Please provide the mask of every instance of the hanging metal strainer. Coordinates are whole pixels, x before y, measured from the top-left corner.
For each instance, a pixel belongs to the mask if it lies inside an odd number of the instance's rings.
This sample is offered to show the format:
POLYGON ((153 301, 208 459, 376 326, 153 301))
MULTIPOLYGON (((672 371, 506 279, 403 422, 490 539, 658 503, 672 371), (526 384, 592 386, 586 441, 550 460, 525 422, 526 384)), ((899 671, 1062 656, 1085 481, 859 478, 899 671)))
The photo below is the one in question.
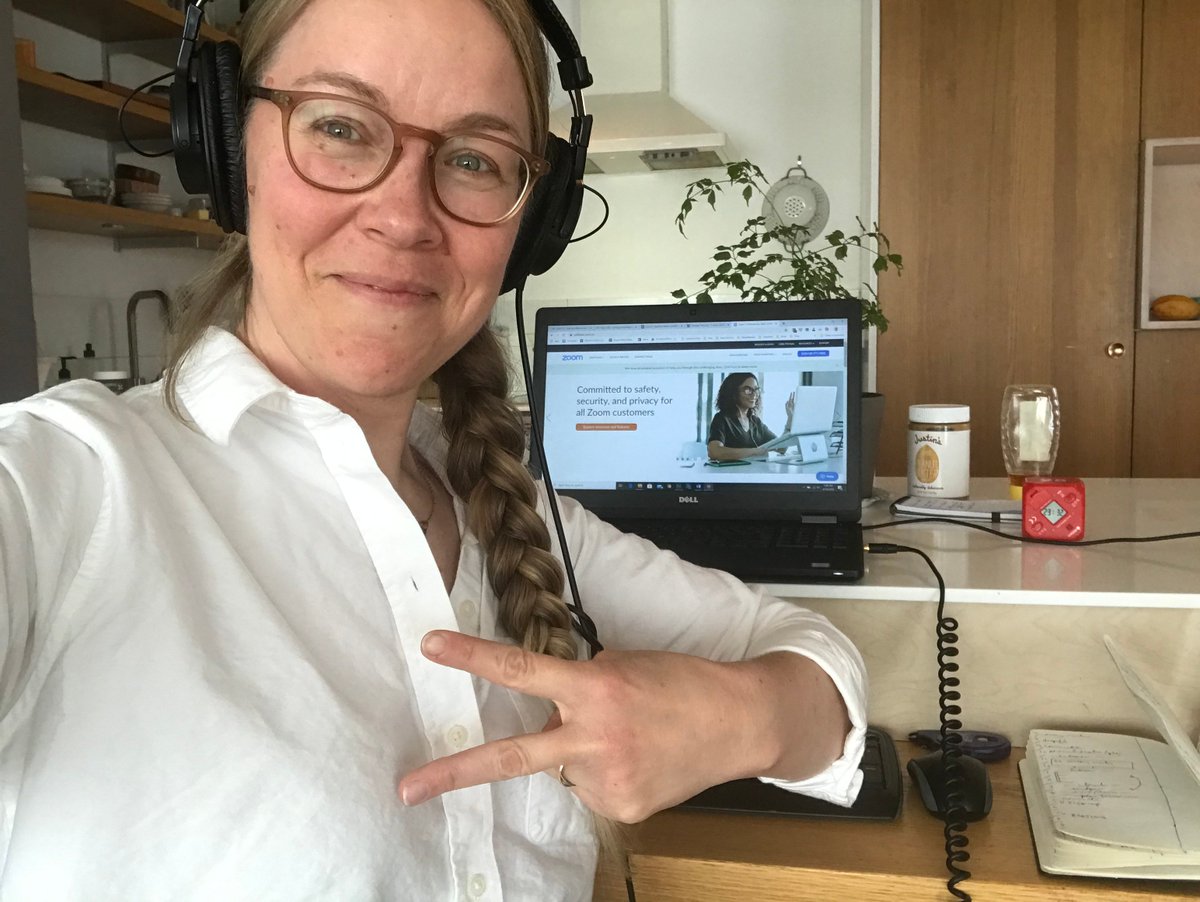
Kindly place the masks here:
POLYGON ((808 176, 798 156, 795 166, 789 169, 785 177, 770 187, 764 199, 762 214, 769 229, 785 226, 797 226, 805 230, 798 233, 800 245, 819 237, 828 222, 830 210, 828 195, 820 184, 808 176))

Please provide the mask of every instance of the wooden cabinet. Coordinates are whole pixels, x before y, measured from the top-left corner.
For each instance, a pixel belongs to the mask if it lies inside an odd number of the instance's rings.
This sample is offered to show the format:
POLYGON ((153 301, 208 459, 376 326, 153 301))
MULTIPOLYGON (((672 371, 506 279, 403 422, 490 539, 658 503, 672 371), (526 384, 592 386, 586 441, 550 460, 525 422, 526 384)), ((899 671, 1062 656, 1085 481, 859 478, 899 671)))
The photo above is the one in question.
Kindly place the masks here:
POLYGON ((878 385, 888 398, 879 473, 905 473, 904 432, 908 404, 926 402, 967 403, 972 409, 972 475, 1004 474, 999 435, 1000 400, 1007 383, 1046 382, 1059 387, 1064 425, 1056 471, 1087 476, 1129 475, 1133 384, 1133 297, 1136 267, 1141 0, 882 0, 881 22, 880 222, 905 261, 904 275, 881 279, 880 296, 893 325, 879 343, 878 385))
POLYGON ((1058 386, 1063 408, 1063 435, 1056 472, 1084 476, 1200 476, 1200 406, 1189 388, 1200 353, 1200 329, 1186 335, 1136 332, 1140 139, 1200 134, 1200 99, 1192 52, 1200 40, 1200 3, 1181 0, 881 0, 880 222, 907 264, 902 278, 883 278, 879 292, 893 326, 879 343, 879 387, 889 398, 879 472, 904 473, 904 422, 909 403, 946 401, 972 405, 972 474, 1003 475, 999 436, 999 402, 1006 383, 1049 382, 1058 386))
MULTIPOLYGON (((1134 476, 1200 476, 1200 404, 1195 387, 1200 357, 1200 329, 1180 330, 1140 330, 1136 336, 1132 470, 1134 476)), ((1195 52, 1200 43, 1200 4, 1192 0, 1144 0, 1144 33, 1142 63, 1141 139, 1200 138, 1200 81, 1195 52)), ((1193 284, 1200 285, 1200 248, 1192 247, 1193 284)), ((1195 203, 1200 211, 1200 180, 1195 180, 1195 203)))
POLYGON ((1194 0, 1144 0, 1144 35, 1141 72, 1142 76, 1141 134, 1143 138, 1187 137, 1200 135, 1200 71, 1197 64, 1197 48, 1200 44, 1200 5, 1194 0))

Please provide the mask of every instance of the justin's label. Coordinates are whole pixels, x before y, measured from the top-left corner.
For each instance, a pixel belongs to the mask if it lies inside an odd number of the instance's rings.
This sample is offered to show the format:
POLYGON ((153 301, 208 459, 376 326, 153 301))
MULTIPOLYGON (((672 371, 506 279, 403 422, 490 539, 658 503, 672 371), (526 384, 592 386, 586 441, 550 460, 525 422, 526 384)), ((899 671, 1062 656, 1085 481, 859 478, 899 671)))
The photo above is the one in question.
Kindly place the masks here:
POLYGON ((957 430, 942 432, 910 431, 908 450, 908 493, 917 496, 953 498, 966 498, 969 494, 970 430, 957 430))

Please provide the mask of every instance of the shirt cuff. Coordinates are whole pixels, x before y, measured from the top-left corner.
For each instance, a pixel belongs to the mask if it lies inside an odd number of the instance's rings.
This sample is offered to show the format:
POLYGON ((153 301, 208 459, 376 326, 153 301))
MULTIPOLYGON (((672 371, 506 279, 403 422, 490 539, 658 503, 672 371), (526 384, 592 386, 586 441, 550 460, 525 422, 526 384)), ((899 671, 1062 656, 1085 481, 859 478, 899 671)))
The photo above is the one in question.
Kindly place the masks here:
POLYGON ((862 786, 863 775, 859 767, 865 744, 866 725, 853 724, 845 743, 842 756, 835 761, 823 772, 813 777, 799 781, 788 781, 766 777, 757 778, 762 782, 776 786, 788 791, 823 800, 842 807, 850 807, 855 801, 862 786))
MULTIPOLYGON (((850 807, 856 799, 863 783, 863 775, 859 767, 865 746, 866 722, 866 696, 865 673, 853 664, 862 662, 842 661, 840 667, 812 649, 780 648, 776 651, 791 651, 809 658, 818 664, 828 674, 840 693, 846 706, 851 726, 844 743, 841 756, 819 774, 797 782, 767 777, 758 777, 760 781, 783 789, 826 801, 841 807, 850 807)), ((836 659, 839 649, 829 648, 836 659)))

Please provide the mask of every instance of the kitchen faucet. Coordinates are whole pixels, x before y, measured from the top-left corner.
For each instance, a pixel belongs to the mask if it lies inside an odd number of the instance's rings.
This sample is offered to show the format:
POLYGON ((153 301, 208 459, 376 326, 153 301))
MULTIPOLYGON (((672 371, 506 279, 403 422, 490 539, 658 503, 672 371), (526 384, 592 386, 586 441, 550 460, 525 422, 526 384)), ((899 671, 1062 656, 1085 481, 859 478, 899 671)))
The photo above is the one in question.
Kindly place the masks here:
POLYGON ((169 299, 166 293, 160 290, 144 290, 133 293, 127 304, 127 324, 130 365, 129 370, 131 387, 143 384, 139 370, 137 327, 136 314, 138 302, 146 298, 155 297, 159 299, 166 319, 167 327, 169 332, 172 324, 169 299))

